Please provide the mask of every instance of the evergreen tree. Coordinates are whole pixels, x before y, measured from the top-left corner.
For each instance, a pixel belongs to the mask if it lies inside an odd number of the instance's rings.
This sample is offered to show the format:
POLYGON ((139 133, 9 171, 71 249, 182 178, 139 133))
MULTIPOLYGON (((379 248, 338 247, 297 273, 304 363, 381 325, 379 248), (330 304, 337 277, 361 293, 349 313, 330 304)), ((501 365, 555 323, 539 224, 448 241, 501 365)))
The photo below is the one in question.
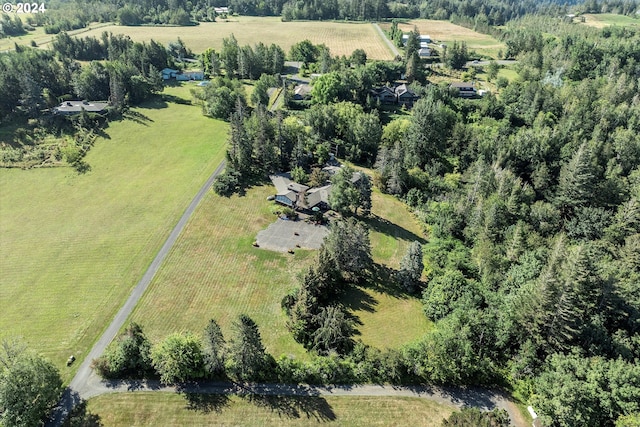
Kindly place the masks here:
POLYGON ((400 269, 397 274, 397 279, 400 284, 407 292, 412 293, 416 292, 420 287, 420 280, 424 266, 422 248, 422 246, 419 242, 415 241, 408 246, 407 251, 401 261, 400 265, 400 269))
POLYGON ((209 376, 214 377, 220 376, 224 371, 224 357, 225 341, 219 325, 214 319, 211 319, 204 330, 203 349, 204 362, 205 368, 209 376))
POLYGON ((228 372, 236 378, 245 381, 257 381, 266 378, 269 365, 269 359, 262 342, 258 327, 254 321, 246 315, 240 315, 233 325, 235 335, 229 344, 228 352, 227 367, 228 372))

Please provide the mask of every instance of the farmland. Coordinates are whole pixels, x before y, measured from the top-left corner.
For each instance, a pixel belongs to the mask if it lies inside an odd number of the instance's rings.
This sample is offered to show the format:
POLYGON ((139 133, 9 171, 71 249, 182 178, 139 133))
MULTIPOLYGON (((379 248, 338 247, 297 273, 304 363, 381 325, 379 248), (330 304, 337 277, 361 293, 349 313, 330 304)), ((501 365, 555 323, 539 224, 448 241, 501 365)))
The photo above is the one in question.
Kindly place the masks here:
MULTIPOLYGON (((92 168, 88 174, 79 175, 70 168, 20 170, 0 168, 0 233, 2 240, 0 247, 0 307, 0 337, 22 336, 31 347, 47 356, 60 368, 71 353, 82 359, 98 336, 109 322, 155 255, 186 206, 202 184, 223 158, 227 124, 202 117, 196 107, 156 101, 135 109, 135 119, 112 123, 85 158, 92 168)), ((74 370, 65 368, 61 373, 68 382, 74 370)), ((185 89, 171 90, 178 94, 185 89)))
POLYGON ((419 425, 425 427, 439 426, 443 418, 448 417, 454 408, 425 399, 415 398, 369 397, 316 397, 300 398, 288 397, 256 398, 252 399, 233 396, 213 396, 203 399, 200 404, 192 408, 182 395, 163 393, 141 393, 109 394, 89 400, 87 411, 100 421, 105 427, 170 425, 177 426, 208 426, 213 425, 236 426, 309 426, 317 424, 343 426, 366 426, 419 425))
POLYGON ((222 46, 222 39, 233 34, 241 45, 248 44, 252 45, 260 41, 266 44, 274 43, 280 46, 287 52, 294 43, 307 39, 316 44, 324 44, 329 47, 333 56, 344 55, 348 56, 357 48, 364 49, 370 59, 392 59, 393 55, 370 23, 345 23, 320 21, 306 22, 282 22, 279 17, 235 17, 231 20, 212 23, 204 23, 191 27, 130 27, 111 25, 87 32, 81 35, 99 37, 103 31, 128 35, 135 41, 148 41, 153 39, 164 44, 175 41, 180 37, 185 44, 197 54, 210 47, 219 50, 222 46))
MULTIPOLYGON (((241 313, 249 314, 259 325, 265 346, 273 355, 290 354, 302 358, 306 357, 303 347, 295 342, 286 327, 286 316, 280 305, 283 296, 297 285, 296 277, 312 259, 313 253, 299 250, 294 255, 277 253, 255 248, 251 245, 258 231, 264 228, 275 219, 265 198, 275 191, 271 185, 254 187, 241 197, 224 198, 211 193, 205 198, 132 315, 132 320, 142 324, 152 341, 156 341, 173 331, 189 330, 200 334, 210 317, 218 320, 226 336, 230 333, 230 323, 241 313)), ((353 314, 360 319, 360 338, 366 343, 381 347, 398 346, 418 337, 427 330, 428 324, 417 299, 396 297, 374 288, 356 288, 347 302, 353 314), (408 320, 399 332, 393 321, 399 318, 408 320)), ((397 266, 404 253, 409 237, 420 233, 419 228, 396 199, 376 193, 373 202, 373 212, 386 219, 386 228, 377 227, 371 234, 375 260, 397 266)))
MULTIPOLYGON (((496 58, 499 50, 505 50, 505 45, 492 37, 452 23, 448 21, 420 19, 415 20, 411 20, 406 23, 401 23, 397 26, 405 33, 412 31, 416 27, 421 34, 430 36, 434 43, 442 43, 449 44, 455 41, 466 43, 469 50, 474 50, 480 54, 487 55, 496 58)), ((381 24, 380 26, 385 30, 389 30, 390 24, 381 24)))

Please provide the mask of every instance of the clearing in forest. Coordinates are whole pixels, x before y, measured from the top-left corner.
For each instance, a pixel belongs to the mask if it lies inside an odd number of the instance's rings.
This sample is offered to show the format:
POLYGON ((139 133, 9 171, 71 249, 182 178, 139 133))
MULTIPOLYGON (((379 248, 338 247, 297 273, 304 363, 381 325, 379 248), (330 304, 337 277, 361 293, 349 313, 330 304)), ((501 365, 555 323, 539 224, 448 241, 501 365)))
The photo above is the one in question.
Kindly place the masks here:
POLYGON ((315 426, 319 425, 361 427, 397 425, 433 427, 440 426, 443 419, 449 417, 455 408, 426 399, 403 397, 332 397, 320 397, 262 396, 245 397, 218 395, 197 395, 190 401, 178 394, 147 392, 128 393, 106 394, 89 400, 86 419, 99 419, 102 424, 114 427, 169 425, 176 426, 208 426, 215 425, 257 427, 315 426))
POLYGON ((325 44, 330 50, 332 56, 349 55, 357 48, 364 49, 370 59, 393 59, 393 55, 371 23, 351 23, 324 21, 300 21, 284 22, 278 17, 240 17, 232 17, 230 20, 185 27, 164 27, 142 26, 133 27, 113 25, 87 32, 81 35, 99 37, 103 31, 128 35, 135 41, 148 41, 152 39, 164 44, 175 41, 180 37, 187 47, 199 54, 208 48, 221 49, 223 39, 233 34, 240 45, 253 45, 259 42, 267 44, 275 43, 288 52, 292 45, 306 39, 315 44, 325 44))
MULTIPOLYGON (((203 117, 198 107, 156 101, 131 110, 136 114, 131 119, 111 123, 85 158, 93 169, 82 176, 69 167, 24 170, 0 168, 0 308, 0 338, 22 336, 31 348, 46 355, 59 367, 65 382, 71 378, 77 365, 66 369, 65 362, 72 353, 81 361, 136 284, 197 191, 223 159, 227 133, 227 123, 203 117)), ((181 93, 182 88, 170 88, 171 93, 181 93)))
MULTIPOLYGON (((231 324, 239 314, 245 313, 252 317, 259 326, 265 347, 273 356, 294 355, 299 358, 307 358, 305 349, 295 342, 286 326, 287 317, 281 306, 282 297, 298 286, 297 276, 313 261, 315 251, 296 250, 294 254, 274 252, 252 246, 258 232, 271 224, 275 217, 266 198, 275 191, 271 184, 249 189, 245 196, 220 197, 211 192, 203 200, 132 315, 132 320, 141 324, 152 341, 156 342, 172 332, 185 330, 200 334, 211 317, 218 321, 226 337, 231 337, 231 324)), ((361 322, 357 328, 361 334, 355 337, 377 347, 397 347, 419 337, 428 330, 430 324, 422 312, 419 299, 398 294, 381 283, 374 286, 355 288, 343 302, 361 322)), ((374 261, 397 268, 411 240, 419 239, 420 227, 407 210, 395 198, 375 192, 373 198, 373 211, 376 216, 367 221, 371 229, 374 261)))
POLYGON ((574 18, 574 22, 583 23, 586 25, 598 28, 602 28, 613 25, 620 26, 640 26, 640 19, 624 15, 606 13, 604 14, 585 14, 574 18), (581 21, 583 17, 585 21, 581 21))

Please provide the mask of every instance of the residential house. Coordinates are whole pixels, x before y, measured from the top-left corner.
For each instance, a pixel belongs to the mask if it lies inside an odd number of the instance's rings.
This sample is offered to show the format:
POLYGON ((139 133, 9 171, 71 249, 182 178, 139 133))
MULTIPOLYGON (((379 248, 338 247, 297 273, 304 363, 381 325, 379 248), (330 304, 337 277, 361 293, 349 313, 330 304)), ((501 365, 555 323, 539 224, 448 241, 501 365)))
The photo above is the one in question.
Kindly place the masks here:
POLYGON ((229 12, 229 8, 227 7, 214 7, 214 9, 215 13, 219 15, 222 14, 228 14, 229 12))
POLYGON ((472 98, 476 96, 477 92, 473 83, 471 82, 453 82, 449 87, 453 89, 457 89, 459 93, 459 97, 468 98, 472 98))
POLYGON ((423 58, 432 56, 431 55, 431 49, 427 47, 421 47, 418 52, 419 57, 423 58))
MULTIPOLYGON (((276 175, 271 175, 270 178, 275 187, 277 192, 274 199, 278 203, 296 210, 305 211, 310 211, 314 208, 326 209, 330 209, 329 201, 332 185, 328 184, 319 187, 309 188, 308 186, 297 183, 292 180, 289 172, 276 175)), ((341 167, 329 166, 322 169, 330 175, 335 174, 341 167)), ((351 180, 354 184, 363 177, 360 172, 354 172, 351 180)))
POLYGON ((391 88, 387 86, 376 88, 371 89, 370 96, 374 99, 378 101, 382 104, 392 104, 396 103, 397 99, 395 91, 391 88))
POLYGON ((311 97, 311 89, 312 89, 310 85, 305 83, 303 83, 295 86, 293 90, 294 92, 293 99, 296 100, 303 100, 310 99, 311 97))
POLYGON ((169 68, 165 68, 161 71, 163 80, 168 80, 176 77, 179 72, 179 70, 177 70, 169 68))
POLYGON ((53 109, 54 114, 65 115, 73 115, 81 113, 84 110, 88 112, 100 114, 105 113, 108 106, 108 101, 81 101, 77 100, 75 101, 67 101, 62 103, 58 106, 53 109))
POLYGON ((402 105, 409 107, 413 106, 413 104, 419 97, 405 84, 401 84, 395 88, 395 92, 397 97, 397 102, 402 105))
MULTIPOLYGON (((420 35, 419 38, 419 42, 421 47, 426 47, 429 43, 433 43, 429 35, 420 35)), ((408 42, 409 36, 408 34, 403 34, 402 38, 402 42, 404 46, 408 42)))
POLYGON ((204 72, 199 70, 193 71, 188 71, 180 72, 182 71, 166 68, 161 71, 163 80, 169 80, 174 79, 178 81, 188 81, 195 80, 197 81, 204 80, 204 72))

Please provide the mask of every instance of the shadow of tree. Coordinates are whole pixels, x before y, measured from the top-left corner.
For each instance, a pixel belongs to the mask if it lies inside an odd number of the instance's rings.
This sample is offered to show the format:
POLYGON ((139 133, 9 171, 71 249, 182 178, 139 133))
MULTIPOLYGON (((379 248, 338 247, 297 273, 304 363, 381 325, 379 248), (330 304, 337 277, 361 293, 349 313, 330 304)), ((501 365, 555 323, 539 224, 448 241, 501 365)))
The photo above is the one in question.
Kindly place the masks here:
POLYGON ((149 126, 149 122, 153 122, 153 120, 147 116, 138 111, 128 110, 121 115, 124 120, 129 120, 134 122, 145 126, 149 126))
POLYGON ((319 422, 335 421, 337 417, 329 403, 324 398, 317 396, 307 397, 251 394, 243 397, 258 407, 265 407, 278 414, 278 416, 293 419, 301 418, 303 414, 309 419, 313 419, 319 422))
POLYGON ((406 241, 417 241, 423 244, 427 241, 422 237, 400 226, 374 214, 372 214, 368 217, 360 218, 371 230, 406 241))
POLYGON ((212 412, 221 413, 223 409, 224 409, 230 405, 230 399, 228 395, 224 394, 214 394, 196 393, 186 392, 181 394, 183 394, 187 403, 187 409, 193 411, 207 413, 212 412))
POLYGON ((64 422, 63 427, 102 427, 104 426, 99 415, 94 414, 87 410, 87 403, 85 400, 81 400, 75 407, 69 416, 64 422))
POLYGON ((394 297, 404 299, 412 297, 419 297, 418 293, 415 295, 408 292, 402 287, 398 283, 395 277, 397 271, 385 265, 374 263, 373 267, 369 270, 369 274, 363 286, 394 297))

